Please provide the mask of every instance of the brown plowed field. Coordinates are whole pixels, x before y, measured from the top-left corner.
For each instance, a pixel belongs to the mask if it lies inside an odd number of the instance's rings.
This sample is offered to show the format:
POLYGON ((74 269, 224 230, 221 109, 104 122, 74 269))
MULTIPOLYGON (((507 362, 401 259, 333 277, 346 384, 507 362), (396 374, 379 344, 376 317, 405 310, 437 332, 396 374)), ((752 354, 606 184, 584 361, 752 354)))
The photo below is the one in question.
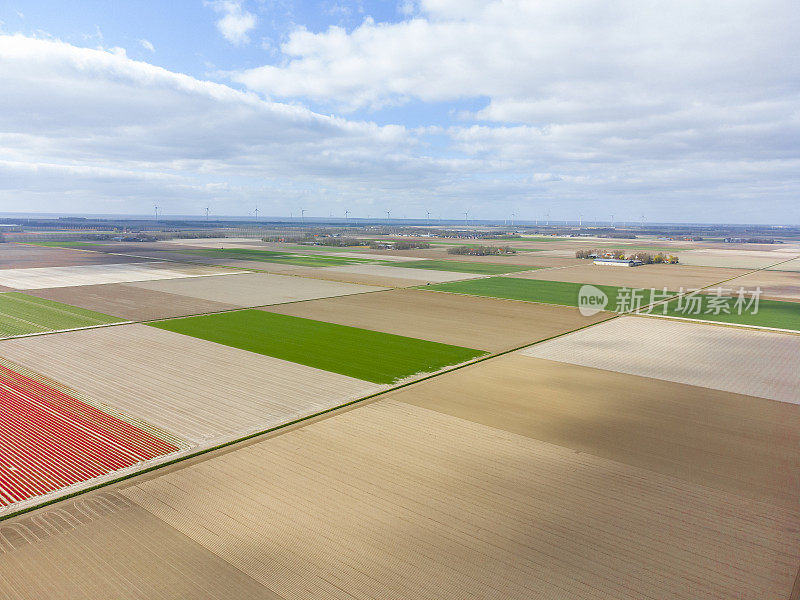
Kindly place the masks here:
POLYGON ((742 275, 742 270, 707 267, 695 267, 679 265, 644 265, 636 267, 621 267, 594 265, 591 260, 583 260, 582 264, 568 268, 526 272, 507 275, 511 277, 604 285, 623 286, 631 288, 660 289, 665 287, 672 291, 677 291, 682 287, 686 289, 697 289, 721 281, 742 275))
POLYGON ((215 277, 168 281, 152 281, 130 284, 138 288, 182 295, 217 302, 237 305, 241 307, 266 305, 376 291, 382 288, 371 286, 366 286, 265 273, 243 273, 215 277))
POLYGON ((126 488, 119 492, 285 598, 521 599, 542 598, 622 599, 787 598, 800 556, 800 514, 795 503, 792 510, 757 502, 660 474, 389 399, 370 404, 126 488))
POLYGON ((147 259, 124 256, 110 255, 103 253, 80 250, 12 243, 0 244, 0 270, 5 269, 56 267, 104 264, 115 264, 143 262, 147 259))
POLYGON ((496 352, 551 337, 601 320, 609 315, 600 314, 590 318, 582 317, 576 308, 517 302, 460 295, 400 289, 376 293, 326 299, 267 307, 263 310, 424 339, 496 352))
POLYGON ((248 599, 279 600, 278 596, 216 555, 140 507, 116 494, 105 493, 36 512, 35 516, 17 519, 12 523, 0 523, 0 597, 6 600, 104 600, 115 598, 128 600, 221 599, 248 599))
POLYGON ((563 446, 744 496, 796 508, 800 490, 800 406, 722 391, 535 358, 516 353, 453 372, 391 394, 393 398, 563 446))
POLYGON ((27 292, 31 295, 72 305, 133 321, 167 318, 239 308, 234 305, 205 300, 182 295, 144 289, 124 284, 95 285, 31 290, 27 292))

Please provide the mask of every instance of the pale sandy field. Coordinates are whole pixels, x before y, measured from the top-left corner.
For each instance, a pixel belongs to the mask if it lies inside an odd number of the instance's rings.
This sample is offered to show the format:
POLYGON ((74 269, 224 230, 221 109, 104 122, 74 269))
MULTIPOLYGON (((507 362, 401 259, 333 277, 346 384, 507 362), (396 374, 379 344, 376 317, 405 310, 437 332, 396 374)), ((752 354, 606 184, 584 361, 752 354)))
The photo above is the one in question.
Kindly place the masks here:
POLYGON ((0 355, 63 383, 92 399, 109 405, 196 443, 203 443, 272 427, 380 390, 383 386, 290 362, 138 324, 0 341, 0 355))
POLYGON ((800 272, 796 271, 761 270, 744 276, 731 282, 729 287, 743 286, 749 291, 753 290, 759 286, 762 291, 762 298, 779 300, 800 301, 800 272))
POLYGON ((135 287, 235 305, 240 307, 257 306, 376 291, 383 288, 378 287, 316 280, 308 278, 265 273, 244 273, 215 278, 178 280, 137 283, 135 287))
POLYGON ((12 269, 0 270, 0 285, 23 290, 116 283, 162 280, 228 275, 235 272, 229 270, 200 265, 190 265, 171 262, 143 262, 141 263, 85 265, 78 266, 33 268, 25 269, 12 269))
POLYGON ((214 249, 225 248, 258 249, 266 249, 272 245, 266 243, 257 238, 217 238, 177 239, 167 240, 161 243, 179 247, 196 248, 210 248, 214 249))
POLYGON ((453 272, 424 269, 389 266, 373 264, 357 264, 333 267, 326 267, 325 270, 348 275, 352 274, 411 280, 416 281, 418 285, 428 283, 439 283, 460 280, 477 278, 483 276, 478 274, 470 273, 453 272))
POLYGON ((239 306, 140 288, 125 284, 104 284, 102 285, 79 286, 33 290, 27 292, 31 295, 72 305, 134 321, 167 318, 233 309, 239 306))
POLYGON ((793 260, 779 264, 779 265, 769 267, 769 271, 783 271, 800 272, 800 259, 793 259, 793 260))
POLYGON ((677 253, 681 264, 685 265, 753 269, 760 269, 791 258, 790 254, 764 251, 702 249, 677 253))
POLYGON ((105 600, 116 598, 128 600, 223 599, 250 599, 279 600, 278 596, 222 559, 119 494, 104 493, 37 511, 33 517, 24 517, 7 524, 0 523, 0 596, 5 600, 105 600))
POLYGON ((800 512, 751 501, 678 479, 392 400, 374 403, 121 490, 122 494, 284 598, 395 598, 412 599, 529 598, 640 599, 645 597, 696 600, 704 598, 780 598, 789 594, 800 554, 800 512))
MULTIPOLYGON (((329 281, 368 286, 375 286, 385 288, 403 288, 414 287, 425 284, 418 279, 411 279, 399 277, 390 272, 385 275, 370 273, 359 273, 345 272, 329 267, 301 267, 293 266, 291 270, 284 271, 286 275, 292 275, 324 281, 329 281)), ((419 271, 419 269, 403 269, 407 271, 419 271)), ((386 267, 392 271, 398 270, 392 267, 386 267)))
POLYGON ((567 268, 533 271, 507 275, 511 277, 604 285, 623 286, 632 288, 661 289, 665 287, 672 291, 677 291, 682 287, 686 289, 695 289, 741 275, 742 271, 738 269, 730 269, 706 267, 694 267, 679 265, 644 265, 636 267, 616 267, 596 265, 590 260, 585 260, 582 264, 567 268))
POLYGON ((757 331, 709 324, 691 323, 677 320, 629 316, 619 318, 522 350, 523 355, 715 389, 800 404, 800 336, 775 332, 757 331))
POLYGON ((591 318, 582 317, 576 308, 545 305, 530 305, 518 302, 451 294, 433 293, 417 290, 397 290, 268 307, 263 310, 435 341, 496 352, 516 347, 581 327, 608 317, 603 313, 591 318))
POLYGON ((390 397, 573 449, 761 501, 797 508, 800 494, 800 406, 728 392, 530 357, 516 352, 391 393, 390 397))

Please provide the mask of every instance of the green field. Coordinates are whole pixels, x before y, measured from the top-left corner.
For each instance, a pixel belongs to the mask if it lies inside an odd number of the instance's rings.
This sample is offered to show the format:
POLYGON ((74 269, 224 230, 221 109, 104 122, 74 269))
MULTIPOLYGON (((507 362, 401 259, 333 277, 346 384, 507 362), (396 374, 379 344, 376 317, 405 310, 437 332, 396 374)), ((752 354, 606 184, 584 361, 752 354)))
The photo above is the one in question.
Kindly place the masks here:
POLYGON ((348 257, 320 255, 302 255, 289 252, 249 249, 186 249, 174 250, 182 254, 187 254, 205 256, 211 258, 219 258, 245 260, 289 264, 293 265, 314 267, 337 266, 362 263, 375 263, 374 259, 364 259, 353 257, 348 257))
POLYGON ((45 332, 114 323, 124 321, 119 318, 65 304, 43 299, 18 292, 0 293, 0 337, 7 337, 11 336, 45 332))
MULTIPOLYGON (((420 289, 466 294, 577 307, 579 291, 583 284, 577 283, 497 277, 483 279, 451 282, 425 286, 420 289)), ((760 300, 756 315, 746 309, 739 315, 735 305, 736 297, 731 298, 728 302, 730 313, 714 314, 712 294, 705 293, 698 296, 699 309, 695 310, 692 304, 689 310, 679 310, 679 303, 677 299, 667 303, 666 310, 660 306, 653 307, 653 314, 722 322, 726 323, 770 327, 800 331, 800 303, 769 300, 760 300)), ((615 311, 621 308, 627 312, 634 306, 627 297, 619 298, 619 287, 594 285, 608 296, 607 310, 615 311)), ((640 294, 640 306, 644 307, 651 303, 650 289, 644 289, 640 294)), ((656 297, 656 301, 664 299, 656 297)))
POLYGON ((414 268, 456 272, 473 273, 491 275, 514 272, 534 270, 540 268, 526 265, 511 265, 496 263, 487 263, 466 261, 432 260, 422 260, 418 261, 407 261, 391 263, 391 266, 409 268, 414 268))
MULTIPOLYGON (((736 299, 735 295, 727 304, 730 313, 714 314, 712 295, 704 294, 699 296, 700 300, 698 310, 686 300, 682 300, 685 308, 689 305, 688 310, 678 311, 678 299, 667 304, 667 315, 680 317, 714 321, 735 324, 770 327, 800 331, 800 303, 769 300, 759 300, 757 313, 753 314, 744 305, 740 315, 735 303, 736 299)), ((653 313, 664 314, 662 308, 656 308, 653 313)))
POLYGON ((416 374, 436 371, 446 366, 464 362, 484 354, 483 351, 302 318, 249 309, 239 311, 175 319, 151 323, 154 327, 187 335, 380 384, 389 384, 416 374))
MULTIPOLYGON (((500 298, 507 299, 572 306, 577 306, 579 291, 583 284, 577 283, 502 277, 493 277, 483 279, 460 281, 429 285, 421 289, 500 298)), ((609 307, 613 310, 616 300, 618 287, 598 285, 593 286, 603 291, 609 297, 609 307)))

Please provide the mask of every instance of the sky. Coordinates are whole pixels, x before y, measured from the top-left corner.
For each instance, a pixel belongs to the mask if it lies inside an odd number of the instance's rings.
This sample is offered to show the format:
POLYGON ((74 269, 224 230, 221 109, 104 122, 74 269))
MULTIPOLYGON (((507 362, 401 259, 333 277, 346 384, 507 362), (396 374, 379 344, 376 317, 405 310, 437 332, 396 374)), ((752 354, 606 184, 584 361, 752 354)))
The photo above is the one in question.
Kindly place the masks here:
POLYGON ((0 5, 0 212, 152 214, 155 204, 162 215, 228 215, 297 216, 302 208, 312 216, 392 217, 492 219, 609 221, 694 222, 800 224, 800 7, 796 0, 405 0, 394 1, 186 0, 179 2, 140 2, 1 0, 0 5))

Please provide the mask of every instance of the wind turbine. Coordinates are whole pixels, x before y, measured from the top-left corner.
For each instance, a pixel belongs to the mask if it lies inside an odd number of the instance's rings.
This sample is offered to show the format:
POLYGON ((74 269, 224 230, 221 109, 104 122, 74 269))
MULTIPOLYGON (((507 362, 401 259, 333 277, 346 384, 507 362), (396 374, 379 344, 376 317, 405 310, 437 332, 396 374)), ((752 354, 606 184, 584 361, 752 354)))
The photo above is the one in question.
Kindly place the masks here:
POLYGON ((389 223, 390 219, 391 210, 386 210, 387 219, 387 223, 389 223))
POLYGON ((550 211, 549 208, 546 214, 546 226, 550 227, 549 226, 550 216, 550 211))
POLYGON ((611 214, 611 228, 614 229, 615 227, 614 223, 614 219, 615 215, 613 214, 611 214))
POLYGON ((259 210, 257 205, 254 210, 254 216, 256 223, 258 220, 258 214, 259 210))
POLYGON ((516 216, 516 214, 517 213, 513 212, 511 214, 511 226, 513 229, 514 225, 514 220, 516 216))
POLYGON ((427 211, 426 209, 427 226, 430 227, 430 211, 427 211))
POLYGON ((582 213, 579 213, 579 228, 582 228, 582 213))
POLYGON ((301 208, 301 221, 304 225, 305 221, 304 220, 304 215, 306 211, 306 210, 301 208))
POLYGON ((154 207, 154 211, 155 217, 154 217, 157 222, 158 218, 158 207, 156 204, 154 207))
POLYGON ((463 213, 465 217, 465 227, 468 226, 468 218, 469 210, 467 210, 463 213))
POLYGON ((209 207, 207 207, 205 208, 206 216, 206 221, 208 221, 209 217, 209 207))
POLYGON ((346 225, 348 222, 348 216, 350 213, 350 211, 346 209, 345 212, 345 217, 346 225))

